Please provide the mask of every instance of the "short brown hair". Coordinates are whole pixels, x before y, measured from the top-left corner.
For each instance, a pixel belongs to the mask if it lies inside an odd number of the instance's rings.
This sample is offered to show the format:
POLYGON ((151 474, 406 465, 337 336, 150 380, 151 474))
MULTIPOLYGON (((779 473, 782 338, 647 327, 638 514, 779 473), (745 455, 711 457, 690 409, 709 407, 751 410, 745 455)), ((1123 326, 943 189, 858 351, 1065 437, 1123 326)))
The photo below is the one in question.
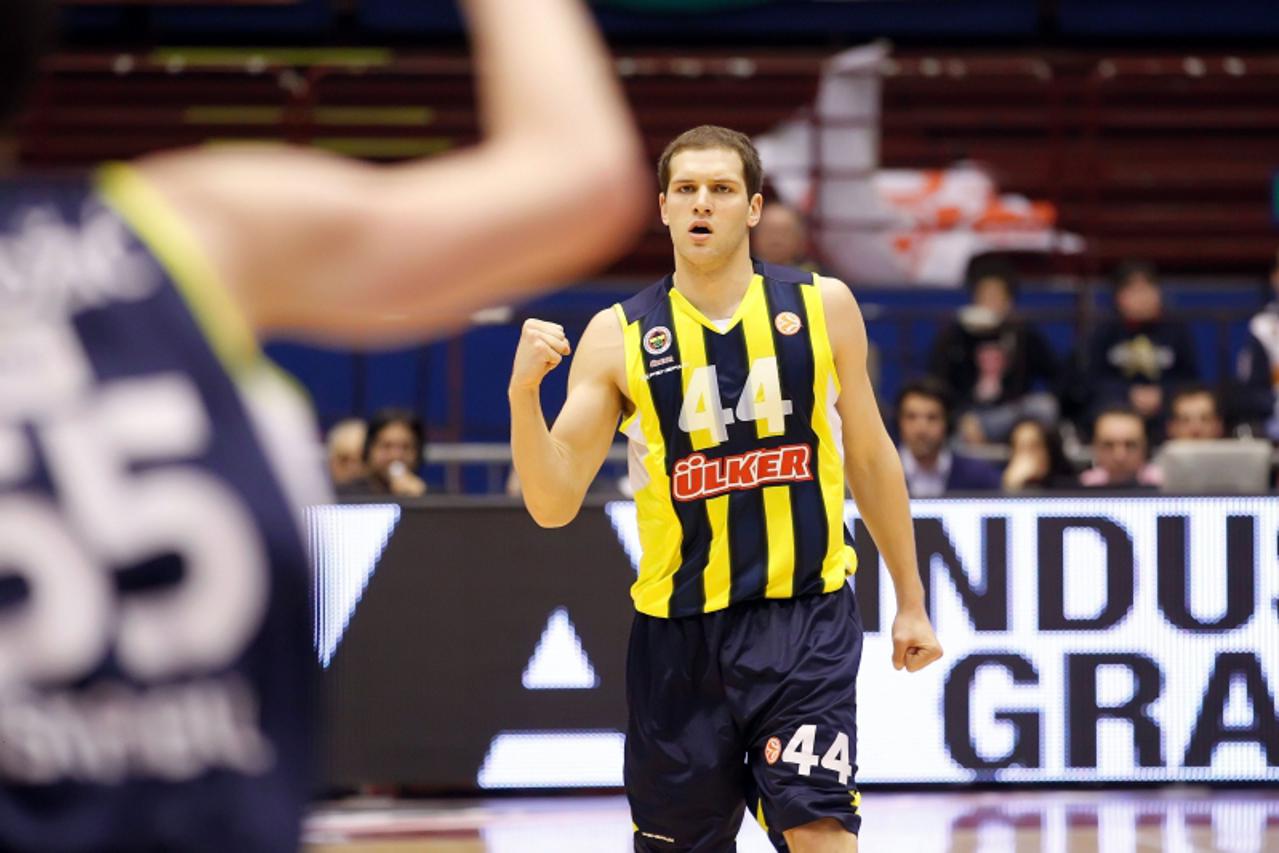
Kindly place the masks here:
POLYGON ((697 149, 723 148, 736 152, 742 161, 746 188, 749 196, 761 192, 763 181, 763 170, 759 154, 748 136, 740 132, 716 125, 702 125, 686 131, 678 136, 667 145, 658 162, 658 178, 661 191, 665 192, 670 182, 670 165, 674 156, 684 150, 697 149))

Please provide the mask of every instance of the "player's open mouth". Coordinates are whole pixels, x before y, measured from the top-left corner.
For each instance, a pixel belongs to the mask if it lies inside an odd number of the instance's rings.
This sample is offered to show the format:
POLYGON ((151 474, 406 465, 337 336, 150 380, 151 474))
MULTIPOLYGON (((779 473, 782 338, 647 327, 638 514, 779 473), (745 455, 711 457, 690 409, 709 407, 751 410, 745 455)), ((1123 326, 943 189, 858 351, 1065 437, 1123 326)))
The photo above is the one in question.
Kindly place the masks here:
POLYGON ((710 226, 701 222, 690 225, 689 232, 697 242, 705 242, 713 232, 710 226))

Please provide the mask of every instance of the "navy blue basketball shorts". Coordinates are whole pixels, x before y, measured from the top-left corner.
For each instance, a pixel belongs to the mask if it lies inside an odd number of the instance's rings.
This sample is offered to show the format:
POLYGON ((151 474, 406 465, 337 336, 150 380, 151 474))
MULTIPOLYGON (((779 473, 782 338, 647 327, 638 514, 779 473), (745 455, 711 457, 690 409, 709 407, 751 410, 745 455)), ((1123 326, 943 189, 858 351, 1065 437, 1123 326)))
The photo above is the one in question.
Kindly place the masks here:
POLYGON ((824 818, 834 819, 855 835, 861 822, 856 784, 856 680, 862 648, 862 626, 852 588, 846 584, 838 592, 795 599, 751 601, 705 615, 666 620, 637 613, 630 638, 627 681, 629 724, 625 755, 625 783, 634 822, 636 853, 732 853, 745 811, 761 822, 778 850, 786 851, 782 832, 824 818))

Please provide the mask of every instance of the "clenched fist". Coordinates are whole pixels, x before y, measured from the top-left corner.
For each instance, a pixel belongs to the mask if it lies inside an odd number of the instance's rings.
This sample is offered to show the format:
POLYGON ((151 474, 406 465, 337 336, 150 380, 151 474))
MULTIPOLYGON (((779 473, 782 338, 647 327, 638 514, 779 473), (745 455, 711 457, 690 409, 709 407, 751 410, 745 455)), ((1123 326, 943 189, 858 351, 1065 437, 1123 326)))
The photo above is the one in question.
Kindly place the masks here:
POLYGON ((909 672, 917 672, 942 657, 942 650, 927 615, 922 608, 898 611, 892 627, 893 653, 893 663, 895 670, 904 668, 909 672))
POLYGON ((520 340, 515 356, 510 385, 510 389, 536 389, 546 374, 558 366, 563 359, 571 353, 571 348, 562 326, 558 324, 531 318, 523 324, 520 340))

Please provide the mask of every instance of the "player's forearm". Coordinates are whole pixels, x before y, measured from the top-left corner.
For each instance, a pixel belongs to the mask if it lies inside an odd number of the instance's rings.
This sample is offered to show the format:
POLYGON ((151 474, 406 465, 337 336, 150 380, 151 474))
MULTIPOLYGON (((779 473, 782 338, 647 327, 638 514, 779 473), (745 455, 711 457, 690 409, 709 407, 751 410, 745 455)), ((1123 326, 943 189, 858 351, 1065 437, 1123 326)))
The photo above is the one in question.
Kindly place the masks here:
POLYGON ((516 4, 507 0, 468 0, 465 5, 475 45, 475 70, 484 127, 490 139, 546 142, 561 160, 574 160, 579 167, 588 166, 600 155, 639 163, 642 154, 609 54, 581 0, 541 0, 516 4), (572 145, 559 147, 564 140, 572 145))
POLYGON ((899 610, 924 606, 924 594, 918 568, 909 502, 903 471, 895 448, 885 434, 875 452, 848 455, 847 473, 859 512, 885 561, 894 585, 899 610))
POLYGON ((526 507, 536 522, 543 527, 557 527, 565 525, 575 517, 581 503, 569 460, 548 429, 542 409, 538 388, 521 388, 508 391, 512 419, 511 434, 512 457, 526 507))

